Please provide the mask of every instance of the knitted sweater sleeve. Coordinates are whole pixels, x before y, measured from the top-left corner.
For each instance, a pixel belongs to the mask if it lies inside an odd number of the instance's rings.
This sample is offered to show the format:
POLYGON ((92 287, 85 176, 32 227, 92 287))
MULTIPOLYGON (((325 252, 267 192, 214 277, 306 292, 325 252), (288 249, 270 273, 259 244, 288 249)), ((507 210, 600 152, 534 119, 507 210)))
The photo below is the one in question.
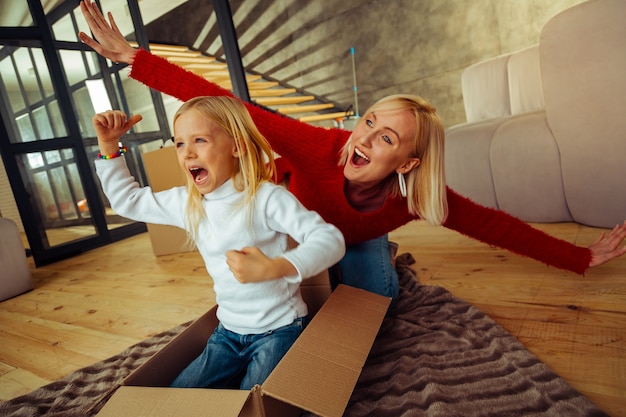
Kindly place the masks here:
POLYGON ((154 55, 143 49, 138 49, 135 55, 129 76, 151 88, 184 101, 199 96, 229 96, 234 97, 234 95, 227 90, 175 64, 171 63, 164 58, 154 55))
MULTIPOLYGON (((231 92, 210 81, 143 49, 139 49, 134 58, 130 73, 130 77, 144 84, 149 87, 183 101, 199 96, 234 96, 231 92)), ((298 160, 308 158, 301 148, 302 144, 314 144, 321 139, 338 133, 330 133, 327 129, 310 125, 280 114, 272 110, 261 107, 253 103, 244 102, 257 127, 266 138, 275 152, 286 158, 294 165, 299 165, 298 160)))
POLYGON ((590 249, 576 246, 570 243, 551 236, 502 211, 489 208, 480 205, 448 188, 447 194, 449 209, 449 214, 444 226, 488 244, 497 246, 508 250, 519 255, 530 257, 551 266, 581 274, 583 274, 589 266, 591 255, 590 249))

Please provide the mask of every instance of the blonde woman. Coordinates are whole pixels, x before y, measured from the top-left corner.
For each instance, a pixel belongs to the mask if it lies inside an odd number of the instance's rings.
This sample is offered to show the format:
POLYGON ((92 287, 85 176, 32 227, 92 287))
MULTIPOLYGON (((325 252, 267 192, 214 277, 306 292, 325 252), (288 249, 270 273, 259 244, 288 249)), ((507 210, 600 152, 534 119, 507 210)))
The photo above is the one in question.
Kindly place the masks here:
POLYGON ((303 279, 315 275, 339 261, 345 252, 344 239, 337 228, 324 222, 318 214, 308 210, 287 190, 270 182, 274 166, 271 149, 252 121, 242 103, 230 97, 198 97, 184 103, 174 117, 174 139, 179 165, 186 175, 187 185, 155 193, 148 187, 141 187, 130 174, 118 145, 121 136, 142 119, 139 115, 128 118, 122 111, 109 111, 95 115, 93 120, 101 150, 96 167, 103 189, 113 208, 120 215, 139 221, 176 226, 187 231, 191 241, 196 245, 214 282, 219 323, 204 350, 171 384, 176 387, 229 387, 247 389, 262 383, 302 331, 307 319, 307 308, 300 294, 299 286, 303 279), (288 250, 288 235, 300 244, 294 249, 288 250))

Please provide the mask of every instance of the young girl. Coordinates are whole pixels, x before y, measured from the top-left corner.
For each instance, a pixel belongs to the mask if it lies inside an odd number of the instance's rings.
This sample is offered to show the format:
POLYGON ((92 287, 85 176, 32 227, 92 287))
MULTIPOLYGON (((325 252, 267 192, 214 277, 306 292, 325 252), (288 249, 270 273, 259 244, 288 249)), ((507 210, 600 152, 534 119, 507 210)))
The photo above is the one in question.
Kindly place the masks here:
MULTIPOLYGON (((282 161, 289 161, 291 171, 289 189, 307 208, 319 212, 325 220, 339 228, 346 239, 347 251, 339 266, 343 283, 392 297, 397 295, 398 279, 390 257, 387 234, 410 221, 421 219, 452 229, 488 244, 497 246, 556 267, 582 274, 589 268, 601 264, 626 253, 626 247, 620 245, 626 235, 626 223, 617 226, 608 234, 602 233, 589 248, 579 247, 548 235, 504 212, 481 206, 446 187, 443 168, 444 128, 434 108, 416 95, 396 95, 381 99, 365 112, 353 132, 315 127, 261 108, 251 103, 246 105, 255 123, 282 161)), ((79 38, 100 54, 116 62, 132 64, 130 77, 166 94, 185 100, 198 95, 213 96, 233 96, 230 92, 207 80, 142 49, 134 49, 122 35, 110 14, 108 23, 94 3, 81 1, 81 11, 98 42, 81 31, 79 38)))
POLYGON ((93 121, 100 149, 96 167, 103 189, 113 208, 120 215, 139 221, 177 226, 186 230, 190 239, 197 247, 214 282, 219 324, 202 353, 171 384, 176 387, 236 387, 247 389, 262 383, 302 331, 306 323, 307 308, 300 294, 299 286, 303 279, 315 275, 339 261, 345 253, 344 239, 337 228, 324 222, 318 214, 307 210, 285 188, 271 183, 274 165, 271 149, 252 121, 244 106, 236 99, 225 97, 198 97, 183 104, 174 117, 175 144, 179 163, 186 176, 187 185, 155 193, 148 187, 141 187, 131 175, 122 156, 126 149, 118 149, 119 138, 142 118, 138 115, 128 118, 122 111, 109 111, 95 115, 93 121), (288 251, 288 235, 300 244, 294 249, 288 251))

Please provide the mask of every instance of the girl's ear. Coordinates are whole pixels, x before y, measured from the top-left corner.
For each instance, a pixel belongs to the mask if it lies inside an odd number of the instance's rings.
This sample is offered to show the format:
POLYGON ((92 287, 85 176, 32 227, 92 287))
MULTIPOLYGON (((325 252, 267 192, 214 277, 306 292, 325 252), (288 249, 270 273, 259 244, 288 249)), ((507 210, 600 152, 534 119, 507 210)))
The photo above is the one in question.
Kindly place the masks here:
POLYGON ((240 144, 241 149, 239 149, 238 145, 235 139, 234 141, 233 139, 233 143, 231 155, 235 158, 239 158, 241 155, 245 153, 245 147, 242 145, 244 144, 240 144))
POLYGON ((406 161, 398 168, 396 170, 397 173, 405 174, 420 165, 421 161, 419 158, 410 158, 406 161))

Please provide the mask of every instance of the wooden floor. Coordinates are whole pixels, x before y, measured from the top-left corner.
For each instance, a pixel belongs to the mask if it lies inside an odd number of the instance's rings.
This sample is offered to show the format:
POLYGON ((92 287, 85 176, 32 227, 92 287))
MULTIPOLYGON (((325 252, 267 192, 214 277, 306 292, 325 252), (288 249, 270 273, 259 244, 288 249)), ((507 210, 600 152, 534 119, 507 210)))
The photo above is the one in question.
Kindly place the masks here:
MULTIPOLYGON (((152 253, 148 234, 143 234, 62 262, 32 270, 35 290, 0 303, 0 400, 6 400, 28 392, 78 369, 116 354, 140 340, 195 318, 215 303, 211 282, 197 253, 187 253, 156 258, 152 253)), ((583 277, 546 266, 479 243, 447 230, 415 222, 392 233, 390 238, 400 244, 400 253, 411 252, 417 260, 415 268, 422 283, 443 286, 457 296, 473 304, 501 324, 530 350, 572 385, 612 416, 626 416, 626 257, 595 268, 583 277)), ((573 224, 535 225, 548 233, 583 246, 589 246, 601 231, 573 224)))

